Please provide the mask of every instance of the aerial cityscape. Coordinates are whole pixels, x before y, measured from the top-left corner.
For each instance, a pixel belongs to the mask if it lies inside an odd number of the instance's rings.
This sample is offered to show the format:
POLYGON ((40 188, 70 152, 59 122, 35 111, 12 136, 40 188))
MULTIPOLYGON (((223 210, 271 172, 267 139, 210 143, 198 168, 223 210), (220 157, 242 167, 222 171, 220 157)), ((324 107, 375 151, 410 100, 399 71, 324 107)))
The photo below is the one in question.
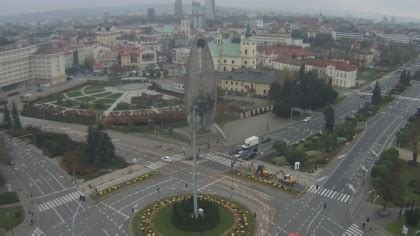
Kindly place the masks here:
POLYGON ((420 2, 412 0, 295 1, 205 0, 106 0, 97 2, 89 0, 17 0, 0 4, 0 23, 0 236, 125 236, 335 236, 420 236, 420 161, 418 157, 420 133, 420 2))

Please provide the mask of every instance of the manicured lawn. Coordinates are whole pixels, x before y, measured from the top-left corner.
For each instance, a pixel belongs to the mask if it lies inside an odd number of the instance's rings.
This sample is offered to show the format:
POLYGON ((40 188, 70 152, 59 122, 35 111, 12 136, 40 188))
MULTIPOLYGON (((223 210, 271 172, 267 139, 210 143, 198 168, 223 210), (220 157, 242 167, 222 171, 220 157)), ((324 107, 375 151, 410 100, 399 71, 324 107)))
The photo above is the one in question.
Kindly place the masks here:
POLYGON ((2 194, 0 194, 0 205, 11 204, 11 203, 15 203, 19 202, 19 199, 16 193, 17 192, 6 192, 2 194))
POLYGON ((102 98, 94 101, 96 102, 94 103, 110 103, 110 104, 114 103, 117 99, 110 99, 106 98, 102 98))
POLYGON ((85 102, 90 102, 96 99, 96 98, 88 96, 83 97, 77 98, 78 101, 85 102))
POLYGON ((87 95, 92 94, 104 92, 106 91, 102 89, 92 89, 90 90, 85 90, 85 94, 89 94, 87 95))
POLYGON ((94 97, 99 98, 105 97, 112 94, 112 92, 102 92, 100 93, 98 93, 90 96, 94 97))
POLYGON ((0 208, 0 228, 6 229, 4 231, 8 231, 17 226, 23 221, 24 217, 24 213, 23 208, 19 206, 19 207, 0 208))
POLYGON ((414 188, 407 185, 410 180, 415 180, 417 183, 417 185, 420 185, 420 165, 417 165, 417 167, 411 166, 406 164, 401 172, 401 178, 404 184, 405 188, 405 194, 404 199, 407 201, 411 201, 415 200, 418 204, 420 201, 420 194, 417 194, 413 192, 414 188))
MULTIPOLYGON (((394 222, 387 225, 386 229, 390 232, 395 236, 402 236, 402 227, 405 222, 404 217, 401 217, 395 221, 394 222)), ((410 236, 414 236, 416 231, 419 231, 420 229, 420 223, 419 223, 416 228, 408 226, 409 232, 408 230, 408 235, 410 236)))
POLYGON ((89 86, 85 87, 85 90, 100 90, 104 89, 104 86, 102 85, 88 85, 89 86))
POLYGON ((229 230, 233 225, 234 221, 232 216, 229 211, 228 211, 223 207, 219 207, 220 221, 219 226, 214 229, 209 231, 193 233, 194 232, 186 232, 179 230, 172 225, 171 221, 172 207, 169 207, 162 210, 156 217, 155 222, 155 226, 163 235, 180 236, 188 235, 189 236, 212 236, 223 235, 223 233, 229 230))
POLYGON ((113 94, 106 97, 106 98, 117 99, 121 97, 122 95, 122 93, 113 93, 113 94))
POLYGON ((73 98, 74 97, 82 96, 83 95, 81 91, 79 90, 75 90, 77 91, 71 91, 66 93, 67 95, 68 96, 73 98))
POLYGON ((40 100, 39 101, 38 103, 42 103, 53 102, 59 99, 65 99, 64 95, 60 94, 55 94, 57 95, 52 95, 47 97, 40 100))
POLYGON ((366 83, 369 83, 374 81, 380 78, 388 72, 389 71, 381 71, 373 69, 365 69, 361 78, 361 79, 366 81, 366 83))

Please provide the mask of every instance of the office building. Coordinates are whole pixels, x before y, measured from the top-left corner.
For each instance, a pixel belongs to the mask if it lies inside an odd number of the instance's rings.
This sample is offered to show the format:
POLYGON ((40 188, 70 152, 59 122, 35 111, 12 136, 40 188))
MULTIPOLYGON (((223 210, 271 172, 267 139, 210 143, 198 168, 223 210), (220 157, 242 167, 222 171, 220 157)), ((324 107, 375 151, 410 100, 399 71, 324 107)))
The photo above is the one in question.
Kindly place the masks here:
POLYGON ((153 8, 149 8, 147 12, 148 19, 151 23, 152 22, 155 20, 155 9, 153 8))
POLYGON ((177 0, 175 1, 174 10, 174 15, 179 18, 181 18, 183 15, 183 4, 182 0, 177 0))
POLYGON ((204 13, 201 5, 199 2, 193 1, 192 4, 192 27, 195 29, 204 28, 205 24, 205 19, 206 15, 204 13))
POLYGON ((206 19, 209 20, 214 20, 215 18, 215 0, 205 0, 205 9, 206 19))

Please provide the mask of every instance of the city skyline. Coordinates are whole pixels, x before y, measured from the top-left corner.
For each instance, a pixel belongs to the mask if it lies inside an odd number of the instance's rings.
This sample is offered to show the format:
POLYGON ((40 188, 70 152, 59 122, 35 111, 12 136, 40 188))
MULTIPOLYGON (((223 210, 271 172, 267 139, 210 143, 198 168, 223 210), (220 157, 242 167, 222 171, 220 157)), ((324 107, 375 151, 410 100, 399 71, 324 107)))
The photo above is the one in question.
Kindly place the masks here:
MULTIPOLYGON (((217 6, 229 7, 250 8, 254 9, 271 10, 299 9, 304 10, 314 10, 337 11, 350 12, 371 13, 394 16, 408 17, 420 19, 416 9, 420 9, 420 2, 413 0, 404 0, 403 3, 390 0, 371 0, 365 1, 361 0, 349 1, 344 1, 322 0, 315 2, 308 0, 301 0, 295 1, 287 0, 280 2, 272 0, 264 0, 257 3, 253 1, 247 1, 234 0, 227 2, 218 2, 217 6)), ((104 0, 99 4, 92 0, 81 1, 81 0, 70 1, 58 0, 42 0, 38 1, 30 0, 17 0, 7 4, 0 9, 0 16, 13 15, 46 11, 72 9, 96 7, 109 6, 134 5, 145 4, 174 4, 174 0, 142 0, 141 2, 133 0, 123 0, 117 2, 113 0, 104 0)), ((188 1, 185 1, 184 4, 192 4, 188 1)))

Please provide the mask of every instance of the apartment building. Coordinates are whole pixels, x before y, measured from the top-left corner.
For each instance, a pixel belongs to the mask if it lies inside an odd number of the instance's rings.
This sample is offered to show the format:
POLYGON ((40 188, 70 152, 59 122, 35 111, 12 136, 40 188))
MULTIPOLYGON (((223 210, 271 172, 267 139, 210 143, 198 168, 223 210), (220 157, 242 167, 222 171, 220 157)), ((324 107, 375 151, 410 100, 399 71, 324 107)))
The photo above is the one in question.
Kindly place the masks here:
POLYGON ((15 48, 4 48, 2 52, 0 47, 0 88, 6 89, 15 85, 29 85, 33 83, 31 80, 30 65, 30 57, 36 52, 37 48, 36 46, 27 46, 29 47, 15 48))
POLYGON ((57 48, 48 48, 41 48, 35 53, 30 57, 30 69, 32 80, 39 84, 46 84, 53 85, 65 82, 66 81, 65 64, 66 60, 65 57, 65 53, 57 48))

